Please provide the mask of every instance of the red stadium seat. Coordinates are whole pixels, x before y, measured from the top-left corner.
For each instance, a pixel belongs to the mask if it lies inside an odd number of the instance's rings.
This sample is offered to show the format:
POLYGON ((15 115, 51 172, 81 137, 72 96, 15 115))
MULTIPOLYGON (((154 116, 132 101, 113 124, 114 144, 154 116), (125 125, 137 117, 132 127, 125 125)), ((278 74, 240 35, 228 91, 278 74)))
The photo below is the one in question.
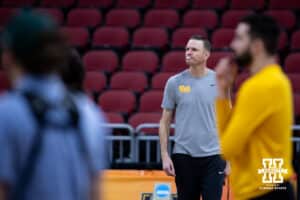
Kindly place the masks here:
POLYGON ((133 37, 133 47, 138 48, 157 48, 161 49, 166 47, 168 43, 168 35, 165 29, 159 28, 140 28, 135 31, 133 37))
POLYGON ((115 89, 124 90, 122 89, 129 90, 139 93, 144 91, 147 87, 148 88, 147 78, 144 73, 140 72, 119 72, 115 74, 114 74, 111 79, 110 86, 111 89, 115 89))
POLYGON ((76 8, 78 9, 74 9, 69 12, 67 18, 67 24, 68 26, 85 27, 93 28, 101 24, 102 17, 100 11, 99 13, 98 9, 88 9, 76 8))
POLYGON ((146 27, 157 27, 168 28, 172 29, 178 26, 179 22, 179 16, 177 12, 177 11, 170 9, 158 10, 160 9, 155 9, 147 12, 145 16, 144 25, 146 27))
POLYGON ((215 31, 212 36, 212 47, 215 49, 226 49, 230 48, 230 44, 234 36, 234 30, 232 29, 228 29, 226 28, 222 29, 222 28, 215 31))
POLYGON ((185 14, 183 18, 183 26, 186 27, 204 28, 207 29, 213 29, 217 26, 218 22, 218 18, 216 12, 209 10, 192 10, 185 13, 185 14))
POLYGON ((288 42, 288 37, 286 32, 285 31, 281 31, 279 38, 278 45, 278 49, 281 50, 283 50, 286 46, 287 48, 288 42))
POLYGON ((283 0, 285 1, 279 0, 270 0, 269 3, 269 8, 274 9, 300 9, 300 1, 298 0, 283 0))
POLYGON ((291 43, 291 50, 300 50, 300 30, 299 30, 297 31, 296 31, 292 34, 291 43))
POLYGON ((250 10, 229 10, 223 14, 222 17, 222 27, 227 28, 236 28, 237 25, 240 20, 244 17, 248 15, 254 13, 250 10))
POLYGON ((289 29, 291 29, 295 27, 296 23, 296 18, 293 12, 289 10, 268 10, 270 11, 266 11, 265 14, 270 16, 274 18, 282 28, 289 29))
POLYGON ((154 8, 161 9, 171 9, 169 8, 174 9, 181 10, 186 8, 189 4, 189 0, 155 0, 154 3, 154 8))
POLYGON ((120 27, 134 28, 136 27, 140 24, 141 20, 141 19, 140 15, 138 11, 133 9, 112 9, 111 12, 110 10, 106 16, 106 24, 107 26, 120 27))
POLYGON ((286 59, 285 58, 285 62, 284 65, 287 73, 299 73, 300 75, 300 64, 299 66, 300 60, 300 53, 293 53, 289 55, 288 55, 286 59))
POLYGON ((176 73, 166 72, 161 72, 156 74, 152 77, 151 86, 152 89, 164 90, 165 86, 166 83, 169 78, 175 74, 176 73))
POLYGON ((124 119, 122 115, 120 113, 108 112, 106 113, 105 114, 106 120, 110 123, 124 123, 124 119))
POLYGON ((130 51, 132 52, 128 52, 123 58, 122 62, 123 70, 126 71, 140 71, 144 72, 153 73, 157 68, 159 63, 159 59, 157 55, 154 52, 150 51, 130 51))
POLYGON ((263 8, 265 4, 265 0, 241 0, 243 1, 239 0, 232 0, 231 3, 231 9, 254 9, 256 10, 263 9, 263 8))
MULTIPOLYGON (((161 114, 159 113, 146 113, 140 112, 142 113, 137 113, 131 116, 129 120, 129 123, 132 127, 137 128, 139 125, 144 124, 150 123, 159 124, 160 118, 161 118, 161 114)), ((145 128, 140 131, 145 134, 158 134, 158 128, 145 128)))
POLYGON ((41 0, 41 1, 40 5, 44 7, 53 7, 62 8, 71 7, 75 2, 75 0, 62 0, 64 1, 60 0, 41 0))
POLYGON ((117 2, 116 7, 123 8, 135 8, 142 9, 147 7, 150 6, 151 2, 151 0, 117 0, 117 2))
POLYGON ((83 60, 86 70, 91 71, 100 71, 111 72, 115 71, 118 66, 119 63, 117 54, 114 52, 109 50, 105 51, 101 51, 93 50, 95 51, 90 51, 86 53, 83 57, 83 60))
POLYGON ((2 0, 2 5, 5 6, 21 7, 32 6, 35 4, 36 0, 2 0))
POLYGON ((67 37, 68 41, 72 46, 79 47, 84 47, 88 44, 89 40, 89 35, 88 31, 84 28, 76 27, 62 27, 61 30, 63 34, 67 37))
POLYGON ((187 67, 185 60, 185 51, 173 51, 164 55, 162 63, 162 71, 167 72, 174 72, 178 73, 186 69, 187 67))
POLYGON ((99 28, 94 32, 92 46, 95 47, 102 47, 109 48, 107 47, 118 48, 124 48, 128 45, 129 41, 129 35, 128 31, 124 28, 118 27, 101 27, 103 28, 99 28))
POLYGON ((113 5, 113 0, 79 0, 78 2, 78 6, 81 7, 98 8, 96 7, 101 8, 108 8, 113 5))
POLYGON ((143 93, 143 94, 140 99, 140 103, 139 112, 160 112, 162 111, 161 106, 163 95, 163 91, 152 91, 154 90, 143 93))
POLYGON ((204 0, 194 0, 193 3, 193 8, 206 9, 222 9, 226 7, 227 1, 228 0, 210 0, 208 1, 204 0))
POLYGON ((100 105, 104 112, 117 112, 125 114, 130 114, 135 109, 136 101, 134 94, 132 92, 124 90, 112 90, 102 93, 98 100, 98 104, 100 105))
POLYGON ((221 52, 216 51, 214 53, 213 51, 208 59, 207 64, 207 65, 209 68, 214 69, 218 63, 221 58, 228 57, 232 56, 234 54, 231 52, 225 52, 219 51, 221 52))
POLYGON ((199 35, 205 38, 207 38, 207 33, 204 29, 196 28, 180 28, 173 32, 172 39, 172 48, 185 48, 186 45, 191 36, 195 35, 199 35))
POLYGON ((10 19, 15 13, 16 15, 17 9, 11 8, 0 8, 0 25, 1 27, 5 26, 9 19, 10 19))
POLYGON ((87 72, 85 76, 84 85, 85 91, 89 92, 87 93, 99 92, 103 90, 106 86, 106 81, 107 83, 106 77, 103 73, 99 72, 95 72, 92 71, 88 72, 87 72))
POLYGON ((60 9, 56 8, 37 8, 36 11, 43 14, 47 15, 53 18, 56 22, 56 23, 60 25, 63 24, 64 20, 64 15, 62 11, 60 9))
POLYGON ((296 93, 300 94, 300 74, 287 74, 289 79, 290 79, 292 86, 293 92, 296 93))

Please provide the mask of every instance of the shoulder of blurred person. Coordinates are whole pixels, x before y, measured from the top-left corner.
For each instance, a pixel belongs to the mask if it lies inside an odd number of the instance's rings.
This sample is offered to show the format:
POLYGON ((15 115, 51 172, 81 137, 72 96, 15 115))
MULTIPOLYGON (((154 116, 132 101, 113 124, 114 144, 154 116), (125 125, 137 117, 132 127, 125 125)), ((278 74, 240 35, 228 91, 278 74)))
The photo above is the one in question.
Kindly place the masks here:
MULTIPOLYGON (((110 133, 110 130, 105 128, 106 121, 103 115, 101 110, 84 92, 84 86, 83 86, 85 75, 85 71, 84 66, 79 53, 74 48, 70 48, 68 52, 67 60, 67 64, 63 66, 60 70, 60 74, 63 81, 66 87, 73 98, 82 115, 81 119, 85 130, 90 141, 93 147, 99 149, 95 152, 101 152, 105 151, 105 147, 104 140, 106 135, 110 133)), ((104 158, 103 161, 101 168, 106 165, 104 158)), ((99 155, 96 155, 95 160, 99 160, 99 155)), ((106 156, 102 155, 102 159, 106 156)))
POLYGON ((107 168, 106 150, 105 137, 110 135, 110 129, 105 126, 106 120, 101 109, 85 94, 82 92, 73 92, 71 94, 78 108, 81 115, 80 118, 80 122, 90 145, 91 151, 93 155, 93 159, 96 163, 97 168, 101 170, 107 168))

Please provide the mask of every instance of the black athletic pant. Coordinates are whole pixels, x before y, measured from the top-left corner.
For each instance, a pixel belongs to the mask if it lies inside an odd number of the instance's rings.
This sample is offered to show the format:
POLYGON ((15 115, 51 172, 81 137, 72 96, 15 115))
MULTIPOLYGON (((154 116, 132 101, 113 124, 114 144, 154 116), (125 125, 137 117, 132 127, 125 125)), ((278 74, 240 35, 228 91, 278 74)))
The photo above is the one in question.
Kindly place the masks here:
POLYGON ((199 157, 195 158, 184 154, 173 154, 172 158, 175 170, 176 177, 175 178, 177 189, 178 196, 178 200, 199 200, 201 195, 204 200, 220 200, 222 196, 222 188, 224 181, 224 170, 227 163, 218 155, 211 156, 205 157, 199 157))
POLYGON ((283 187, 287 189, 280 189, 274 190, 270 192, 259 197, 254 198, 251 200, 295 200, 294 191, 293 193, 293 188, 290 182, 285 182, 283 183, 278 185, 278 187, 283 187))

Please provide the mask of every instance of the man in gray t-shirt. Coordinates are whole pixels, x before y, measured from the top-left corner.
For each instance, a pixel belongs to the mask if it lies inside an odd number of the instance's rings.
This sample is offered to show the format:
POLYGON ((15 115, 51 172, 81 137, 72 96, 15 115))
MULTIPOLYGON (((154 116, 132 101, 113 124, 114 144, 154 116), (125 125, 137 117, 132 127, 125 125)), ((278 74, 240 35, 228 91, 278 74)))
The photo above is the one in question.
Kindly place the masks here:
POLYGON ((224 173, 225 163, 219 156, 220 152, 215 119, 215 98, 217 93, 216 86, 215 72, 206 67, 206 62, 210 54, 210 43, 199 36, 192 36, 187 44, 185 56, 188 69, 173 76, 167 81, 162 104, 163 112, 161 120, 159 133, 161 142, 161 151, 163 163, 163 168, 167 175, 175 176, 178 194, 178 200, 198 200, 202 194, 203 200, 217 200, 221 199, 222 191, 222 184, 224 180, 224 173), (172 116, 174 110, 176 110, 175 119, 175 140, 172 161, 167 151, 167 143, 172 116))

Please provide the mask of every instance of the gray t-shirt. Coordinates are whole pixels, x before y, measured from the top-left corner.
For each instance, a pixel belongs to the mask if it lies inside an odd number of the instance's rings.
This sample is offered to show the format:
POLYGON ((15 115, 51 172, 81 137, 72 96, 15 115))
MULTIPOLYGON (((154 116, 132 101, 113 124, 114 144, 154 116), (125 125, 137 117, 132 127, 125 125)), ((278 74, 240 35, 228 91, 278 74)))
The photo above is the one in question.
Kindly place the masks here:
POLYGON ((203 77, 199 78, 193 77, 188 70, 182 72, 169 78, 166 84, 162 105, 162 108, 172 110, 176 109, 175 120, 175 144, 173 153, 178 153, 187 154, 193 157, 202 157, 220 154, 219 142, 216 129, 215 112, 215 98, 217 94, 215 72, 211 70, 203 77))

